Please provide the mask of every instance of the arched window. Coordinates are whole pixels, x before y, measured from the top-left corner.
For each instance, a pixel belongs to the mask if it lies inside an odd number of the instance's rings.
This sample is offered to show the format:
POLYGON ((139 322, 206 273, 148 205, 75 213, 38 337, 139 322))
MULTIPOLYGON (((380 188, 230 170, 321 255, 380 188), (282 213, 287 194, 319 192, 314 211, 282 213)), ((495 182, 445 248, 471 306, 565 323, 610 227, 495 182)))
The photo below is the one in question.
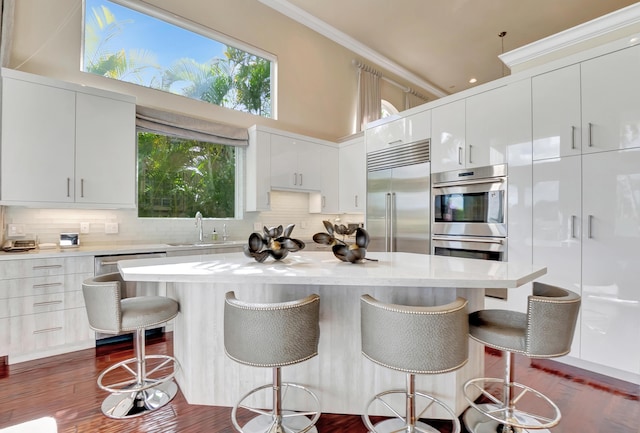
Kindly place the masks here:
POLYGON ((392 104, 388 101, 382 98, 381 103, 381 118, 390 117, 388 116, 394 115, 399 113, 398 109, 392 104))

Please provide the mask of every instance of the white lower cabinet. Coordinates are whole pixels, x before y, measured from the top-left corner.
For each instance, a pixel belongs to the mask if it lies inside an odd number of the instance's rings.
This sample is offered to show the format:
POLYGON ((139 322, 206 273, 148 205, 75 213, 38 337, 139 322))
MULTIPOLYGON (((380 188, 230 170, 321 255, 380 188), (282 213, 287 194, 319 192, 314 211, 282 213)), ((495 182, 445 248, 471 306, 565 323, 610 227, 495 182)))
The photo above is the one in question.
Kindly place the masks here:
POLYGON ((548 266, 548 274, 540 280, 579 292, 582 297, 581 314, 571 355, 586 361, 634 374, 640 374, 640 293, 638 287, 640 256, 640 168, 640 148, 536 161, 533 168, 533 262, 548 266))
POLYGON ((82 292, 82 280, 93 276, 93 256, 57 258, 0 261, 0 344, 0 356, 8 356, 10 363, 19 362, 91 347, 95 346, 95 334, 89 327, 82 292))

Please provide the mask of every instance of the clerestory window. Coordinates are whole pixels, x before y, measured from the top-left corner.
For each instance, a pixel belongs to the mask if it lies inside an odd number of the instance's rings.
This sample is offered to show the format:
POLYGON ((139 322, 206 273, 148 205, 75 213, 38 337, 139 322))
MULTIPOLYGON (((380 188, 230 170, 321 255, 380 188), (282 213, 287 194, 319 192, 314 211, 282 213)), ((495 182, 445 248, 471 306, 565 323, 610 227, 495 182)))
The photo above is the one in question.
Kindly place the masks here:
POLYGON ((264 117, 274 117, 272 100, 274 81, 275 57, 265 52, 259 52, 212 30, 176 17, 140 2, 129 0, 85 0, 82 71, 136 84, 176 94, 264 117))

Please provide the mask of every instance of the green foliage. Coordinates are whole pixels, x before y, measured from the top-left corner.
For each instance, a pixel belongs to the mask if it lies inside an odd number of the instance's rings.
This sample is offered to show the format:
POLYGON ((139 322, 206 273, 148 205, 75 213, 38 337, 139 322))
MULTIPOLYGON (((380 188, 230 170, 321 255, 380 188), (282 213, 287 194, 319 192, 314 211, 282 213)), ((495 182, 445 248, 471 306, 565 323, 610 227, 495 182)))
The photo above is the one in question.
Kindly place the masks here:
POLYGON ((271 118, 271 62, 265 59, 227 45, 223 58, 214 58, 205 63, 200 63, 190 58, 177 59, 169 68, 158 66, 155 54, 142 49, 125 51, 125 49, 109 50, 108 46, 118 46, 118 37, 126 25, 132 24, 132 21, 118 21, 112 12, 105 5, 87 12, 87 22, 85 26, 85 46, 84 71, 158 89, 229 108, 271 118))
POLYGON ((197 211, 201 211, 206 217, 215 217, 219 218, 234 217, 235 187, 235 147, 174 138, 150 133, 138 133, 138 217, 193 217, 197 211))

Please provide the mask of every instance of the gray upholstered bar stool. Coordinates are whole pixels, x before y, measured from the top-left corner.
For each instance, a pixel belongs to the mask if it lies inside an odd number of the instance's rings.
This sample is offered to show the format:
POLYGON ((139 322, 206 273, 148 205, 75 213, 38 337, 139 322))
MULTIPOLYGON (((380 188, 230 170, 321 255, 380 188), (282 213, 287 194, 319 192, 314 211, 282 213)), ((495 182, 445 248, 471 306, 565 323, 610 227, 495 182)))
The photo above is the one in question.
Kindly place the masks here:
POLYGON ((368 403, 362 420, 370 431, 375 433, 398 432, 439 432, 422 416, 429 411, 429 417, 436 418, 441 422, 447 419, 453 433, 459 433, 460 423, 454 412, 442 401, 430 395, 415 390, 415 374, 438 374, 457 370, 466 364, 468 359, 468 323, 467 300, 458 297, 454 302, 438 306, 409 306, 383 303, 368 295, 362 295, 361 300, 361 334, 363 355, 379 365, 406 373, 406 389, 385 391, 376 395, 368 403), (375 415, 385 416, 386 419, 374 425, 369 417, 372 410, 376 411, 375 415), (382 412, 389 411, 387 416, 382 412), (418 403, 421 410, 417 411, 418 403))
POLYGON ((98 332, 116 335, 134 331, 134 357, 117 363, 104 370, 98 377, 98 386, 111 394, 102 402, 102 412, 110 418, 123 419, 139 416, 164 406, 177 394, 177 386, 173 380, 178 365, 174 357, 163 355, 145 355, 145 329, 156 327, 172 319, 178 314, 179 306, 175 300, 159 296, 144 296, 121 299, 121 295, 124 283, 119 273, 111 273, 84 280, 82 287, 90 327, 98 332))
POLYGON ((505 352, 505 378, 479 378, 468 381, 464 386, 465 397, 471 406, 463 416, 466 428, 473 433, 497 432, 508 433, 551 428, 559 423, 562 414, 556 404, 543 394, 527 386, 514 382, 514 353, 519 353, 531 358, 552 358, 567 354, 570 350, 580 306, 580 296, 568 290, 534 281, 532 294, 528 298, 527 313, 505 310, 480 310, 469 315, 470 337, 486 346, 505 352), (479 393, 491 403, 477 403, 473 400, 479 393))
POLYGON ((281 378, 281 367, 296 364, 312 358, 317 355, 320 330, 319 325, 319 296, 314 294, 295 301, 275 303, 250 303, 237 299, 234 292, 227 292, 224 313, 224 339, 225 351, 230 358, 242 364, 273 369, 273 382, 254 389, 245 394, 233 408, 231 416, 234 427, 242 433, 264 432, 273 433, 316 432, 315 424, 320 416, 320 404, 316 395, 304 386, 292 383, 282 383, 281 378), (258 415, 244 425, 240 425, 238 411, 240 407, 258 415), (263 409, 269 400, 271 409, 263 409))

